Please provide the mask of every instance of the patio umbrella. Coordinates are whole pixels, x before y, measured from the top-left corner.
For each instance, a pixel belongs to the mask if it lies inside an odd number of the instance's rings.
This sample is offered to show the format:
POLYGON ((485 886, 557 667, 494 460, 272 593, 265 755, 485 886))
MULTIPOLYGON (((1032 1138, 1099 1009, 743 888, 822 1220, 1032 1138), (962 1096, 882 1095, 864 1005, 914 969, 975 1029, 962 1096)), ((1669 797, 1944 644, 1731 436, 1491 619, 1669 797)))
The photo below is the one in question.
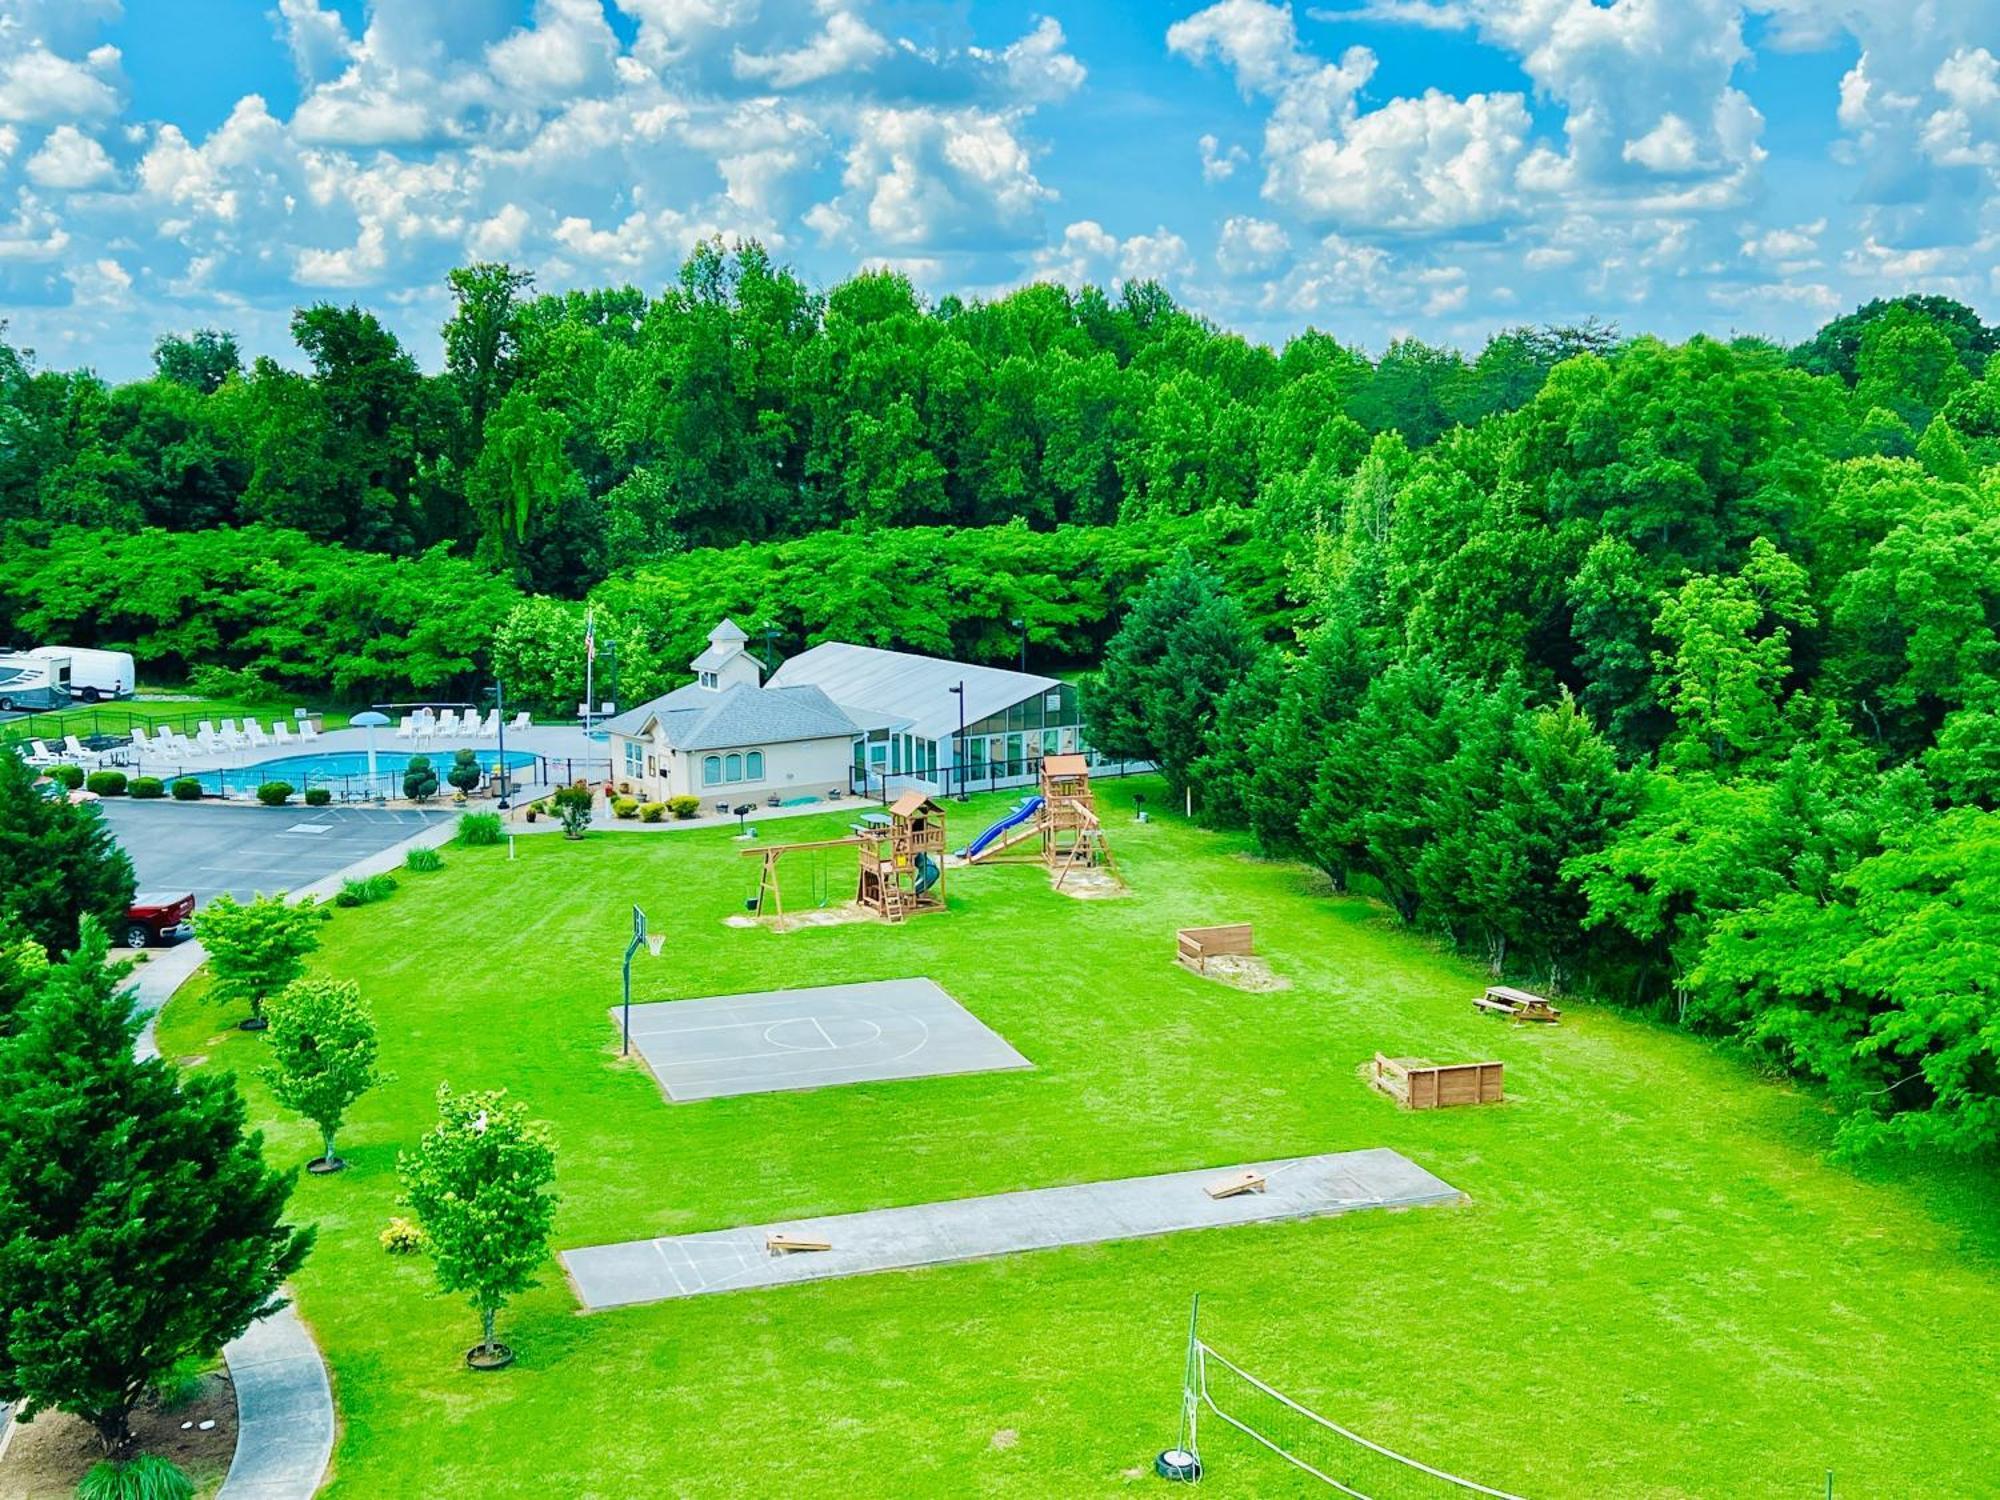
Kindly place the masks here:
POLYGON ((391 722, 387 716, 373 709, 351 716, 350 727, 363 727, 367 732, 368 772, 368 784, 371 792, 378 792, 375 732, 378 728, 387 727, 391 722))

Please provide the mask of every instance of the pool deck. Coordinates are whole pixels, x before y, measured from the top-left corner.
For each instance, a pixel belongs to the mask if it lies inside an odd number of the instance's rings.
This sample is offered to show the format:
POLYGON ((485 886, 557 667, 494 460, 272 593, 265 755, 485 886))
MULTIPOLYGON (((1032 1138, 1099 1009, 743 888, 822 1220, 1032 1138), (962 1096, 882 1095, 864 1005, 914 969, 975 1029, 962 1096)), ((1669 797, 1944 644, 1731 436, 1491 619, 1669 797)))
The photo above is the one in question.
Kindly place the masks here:
MULTIPOLYGON (((117 766, 133 775, 145 774, 167 779, 184 775, 197 777, 258 766, 267 762, 306 756, 352 753, 366 755, 371 735, 364 729, 343 728, 322 733, 315 739, 183 757, 163 756, 125 746, 98 753, 97 763, 117 766)), ((505 745, 509 757, 523 753, 540 757, 540 765, 527 771, 547 770, 547 779, 530 781, 522 777, 524 786, 558 785, 572 766, 576 775, 597 779, 605 774, 611 757, 608 742, 591 739, 577 726, 538 726, 506 732, 505 745)), ((442 771, 456 750, 466 748, 486 754, 498 754, 498 739, 448 735, 422 740, 402 738, 391 728, 373 731, 374 748, 382 756, 427 754, 442 771)), ((248 798, 252 792, 238 787, 229 795, 248 798)))

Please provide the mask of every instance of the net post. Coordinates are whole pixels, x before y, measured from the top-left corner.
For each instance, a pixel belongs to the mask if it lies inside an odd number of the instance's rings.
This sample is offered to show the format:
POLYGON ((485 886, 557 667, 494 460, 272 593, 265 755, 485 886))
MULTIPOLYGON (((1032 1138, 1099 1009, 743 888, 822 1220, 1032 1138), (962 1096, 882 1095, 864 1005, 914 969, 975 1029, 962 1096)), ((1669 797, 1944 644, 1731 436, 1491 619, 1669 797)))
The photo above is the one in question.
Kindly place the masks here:
POLYGON ((1192 1298, 1183 1376, 1182 1408, 1179 1447, 1199 1460, 1197 1408, 1199 1397, 1198 1323, 1200 1295, 1197 1291, 1192 1298))

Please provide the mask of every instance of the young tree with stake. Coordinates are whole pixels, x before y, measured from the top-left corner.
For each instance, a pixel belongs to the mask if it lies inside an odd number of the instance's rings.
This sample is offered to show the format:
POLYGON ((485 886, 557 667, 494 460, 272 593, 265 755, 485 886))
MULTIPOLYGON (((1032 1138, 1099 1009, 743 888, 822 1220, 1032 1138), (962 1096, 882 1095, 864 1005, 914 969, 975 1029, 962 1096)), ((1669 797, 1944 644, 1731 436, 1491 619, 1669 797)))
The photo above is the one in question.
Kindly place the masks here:
POLYGON ((308 1171, 318 1174, 337 1172, 347 1165, 334 1154, 335 1136, 353 1102, 386 1078, 376 1067, 377 1035, 374 1021, 354 982, 310 975, 293 981, 271 1002, 268 1040, 273 1061, 262 1073, 278 1103, 315 1124, 322 1134, 323 1155, 308 1164, 308 1171))
POLYGON ((196 933, 207 951, 214 998, 225 1003, 241 1001, 249 1005, 250 1016, 240 1024, 243 1030, 264 1030, 269 1024, 262 1011, 267 1002, 304 973, 305 959, 319 946, 318 927, 327 915, 310 899, 294 906, 278 896, 263 896, 242 904, 226 893, 215 897, 195 918, 196 933))
POLYGON ((546 1126, 530 1120, 524 1106, 507 1102, 505 1089, 458 1095, 445 1083, 438 1092, 440 1123, 398 1161, 406 1200, 422 1226, 439 1284, 447 1292, 465 1292, 482 1321, 482 1342, 465 1356, 473 1368, 496 1369, 512 1362, 513 1352, 494 1338, 496 1315, 510 1297, 537 1284, 534 1274, 546 1260, 557 1198, 552 1189, 555 1157, 546 1126))

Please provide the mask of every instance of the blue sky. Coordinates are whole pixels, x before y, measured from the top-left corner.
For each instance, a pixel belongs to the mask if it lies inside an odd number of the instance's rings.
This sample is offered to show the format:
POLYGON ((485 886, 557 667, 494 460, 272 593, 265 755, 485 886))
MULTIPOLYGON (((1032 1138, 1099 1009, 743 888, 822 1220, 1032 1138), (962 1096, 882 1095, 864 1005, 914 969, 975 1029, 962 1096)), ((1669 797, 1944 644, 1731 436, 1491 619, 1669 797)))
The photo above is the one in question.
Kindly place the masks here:
POLYGON ((1373 349, 1403 333, 1474 345, 1498 326, 1599 315, 1632 332, 1752 331, 1793 338, 1866 297, 1932 289, 2000 314, 2000 0, 1219 0, 1047 0, 1032 7, 970 0, 66 0, 0 0, 0 312, 45 362, 140 374, 159 331, 209 325, 234 329, 248 351, 294 360, 285 325, 293 306, 326 298, 376 307, 432 365, 448 267, 499 258, 533 270, 540 287, 665 282, 698 235, 753 236, 823 286, 865 265, 902 268, 927 293, 991 294, 1036 278, 1115 284, 1150 275, 1216 321, 1275 343, 1309 325, 1373 349))

